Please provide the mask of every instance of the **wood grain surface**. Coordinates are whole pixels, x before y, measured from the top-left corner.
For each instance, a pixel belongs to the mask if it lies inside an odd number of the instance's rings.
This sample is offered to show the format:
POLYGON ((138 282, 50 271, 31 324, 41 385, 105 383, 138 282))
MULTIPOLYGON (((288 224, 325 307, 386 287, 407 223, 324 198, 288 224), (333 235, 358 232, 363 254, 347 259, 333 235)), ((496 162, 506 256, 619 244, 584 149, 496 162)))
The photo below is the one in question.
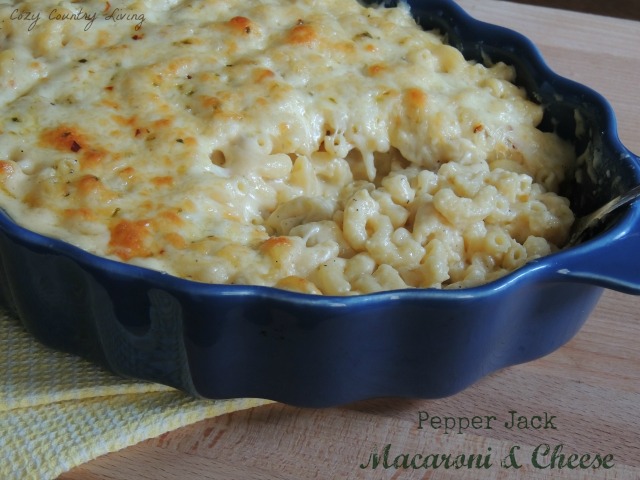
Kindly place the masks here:
POLYGON ((637 0, 610 0, 606 1, 600 0, 508 0, 510 1, 541 6, 579 11, 588 13, 640 20, 640 5, 637 0))
MULTIPOLYGON (((99 458, 62 475, 59 480, 148 479, 263 479, 368 479, 477 478, 506 479, 517 478, 640 479, 640 297, 607 291, 582 331, 566 345, 545 358, 494 373, 458 395, 438 400, 378 399, 331 409, 302 409, 275 404, 206 420, 99 458), (423 461, 434 462, 433 454, 444 463, 437 468, 424 468, 423 461), (507 428, 513 416, 517 419, 514 428, 507 428), (472 454, 471 468, 465 466, 472 454)), ((637 89, 640 76, 640 22, 491 0, 460 0, 460 4, 475 17, 517 29, 535 42, 554 69, 603 93, 617 112, 621 139, 631 151, 640 154, 640 96, 637 89)))

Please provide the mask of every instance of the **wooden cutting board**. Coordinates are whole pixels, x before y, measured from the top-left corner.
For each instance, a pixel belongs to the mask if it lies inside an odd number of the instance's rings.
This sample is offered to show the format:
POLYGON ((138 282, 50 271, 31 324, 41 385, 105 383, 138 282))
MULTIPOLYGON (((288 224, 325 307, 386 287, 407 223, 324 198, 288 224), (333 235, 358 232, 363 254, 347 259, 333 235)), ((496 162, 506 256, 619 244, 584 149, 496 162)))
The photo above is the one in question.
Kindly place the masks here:
MULTIPOLYGON (((203 421, 95 460, 62 475, 60 480, 121 479, 259 479, 263 480, 288 479, 545 478, 605 478, 640 479, 640 297, 607 291, 586 326, 571 342, 546 358, 497 372, 456 396, 439 400, 380 399, 327 410, 301 409, 274 404, 203 421)), ((459 0, 472 16, 519 30, 536 43, 554 70, 592 87, 606 96, 617 113, 621 139, 631 151, 640 155, 640 22, 602 17, 492 0, 459 0)))

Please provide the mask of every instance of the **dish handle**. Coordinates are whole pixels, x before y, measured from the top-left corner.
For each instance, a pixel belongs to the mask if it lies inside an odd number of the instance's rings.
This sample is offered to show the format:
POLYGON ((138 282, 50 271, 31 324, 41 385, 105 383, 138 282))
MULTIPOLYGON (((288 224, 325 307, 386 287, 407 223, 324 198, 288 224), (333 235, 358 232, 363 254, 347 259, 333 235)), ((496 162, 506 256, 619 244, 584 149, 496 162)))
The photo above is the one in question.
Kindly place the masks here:
POLYGON ((588 248, 588 252, 580 251, 580 247, 576 247, 576 252, 557 265, 558 269, 554 272, 563 280, 592 284, 630 294, 640 295, 640 228, 636 231, 624 233, 606 241, 597 241, 585 244, 582 248, 588 248))
MULTIPOLYGON (((558 262, 555 273, 562 279, 584 283, 589 283, 629 294, 640 295, 640 201, 629 206, 629 217, 624 221, 625 227, 593 239, 585 243, 565 252, 566 256, 562 262, 558 262)), ((640 170, 640 157, 629 153, 640 170)))

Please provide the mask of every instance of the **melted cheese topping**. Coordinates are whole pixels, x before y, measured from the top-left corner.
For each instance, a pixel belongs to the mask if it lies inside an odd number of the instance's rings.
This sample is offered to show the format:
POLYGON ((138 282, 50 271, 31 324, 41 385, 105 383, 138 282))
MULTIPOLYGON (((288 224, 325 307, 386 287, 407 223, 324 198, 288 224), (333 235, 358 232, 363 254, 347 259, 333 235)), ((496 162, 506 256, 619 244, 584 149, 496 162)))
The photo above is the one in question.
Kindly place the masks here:
POLYGON ((36 0, 0 6, 3 27, 0 33, 0 203, 11 216, 30 229, 68 241, 95 254, 156 269, 201 282, 269 285, 304 292, 343 295, 410 287, 454 288, 485 283, 561 246, 574 219, 567 201, 554 193, 574 162, 572 148, 554 135, 536 129, 543 113, 514 82, 514 69, 501 63, 488 67, 467 61, 434 32, 421 31, 406 8, 365 8, 353 0, 233 0, 155 0, 120 2, 117 9, 108 3, 36 0))

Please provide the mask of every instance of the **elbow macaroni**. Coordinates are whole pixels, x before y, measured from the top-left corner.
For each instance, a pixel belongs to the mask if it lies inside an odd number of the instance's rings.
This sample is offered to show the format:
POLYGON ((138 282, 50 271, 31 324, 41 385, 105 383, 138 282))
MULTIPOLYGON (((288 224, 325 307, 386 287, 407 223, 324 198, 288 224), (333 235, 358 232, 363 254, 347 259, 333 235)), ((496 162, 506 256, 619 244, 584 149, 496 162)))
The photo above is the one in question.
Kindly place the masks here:
POLYGON ((537 130, 543 113, 514 82, 514 69, 502 63, 487 67, 467 60, 436 33, 421 30, 406 8, 365 7, 354 0, 246 1, 127 1, 118 7, 129 15, 118 22, 105 20, 105 3, 93 0, 81 3, 84 13, 101 12, 92 22, 46 19, 51 10, 78 12, 78 4, 69 0, 36 0, 0 6, 3 28, 0 32, 0 102, 0 206, 27 228, 74 243, 90 252, 201 282, 267 285, 311 294, 350 295, 405 288, 464 288, 489 282, 562 247, 574 218, 568 200, 555 193, 575 163, 573 148, 554 134, 537 130), (13 11, 41 13, 39 24, 16 21, 13 11))

